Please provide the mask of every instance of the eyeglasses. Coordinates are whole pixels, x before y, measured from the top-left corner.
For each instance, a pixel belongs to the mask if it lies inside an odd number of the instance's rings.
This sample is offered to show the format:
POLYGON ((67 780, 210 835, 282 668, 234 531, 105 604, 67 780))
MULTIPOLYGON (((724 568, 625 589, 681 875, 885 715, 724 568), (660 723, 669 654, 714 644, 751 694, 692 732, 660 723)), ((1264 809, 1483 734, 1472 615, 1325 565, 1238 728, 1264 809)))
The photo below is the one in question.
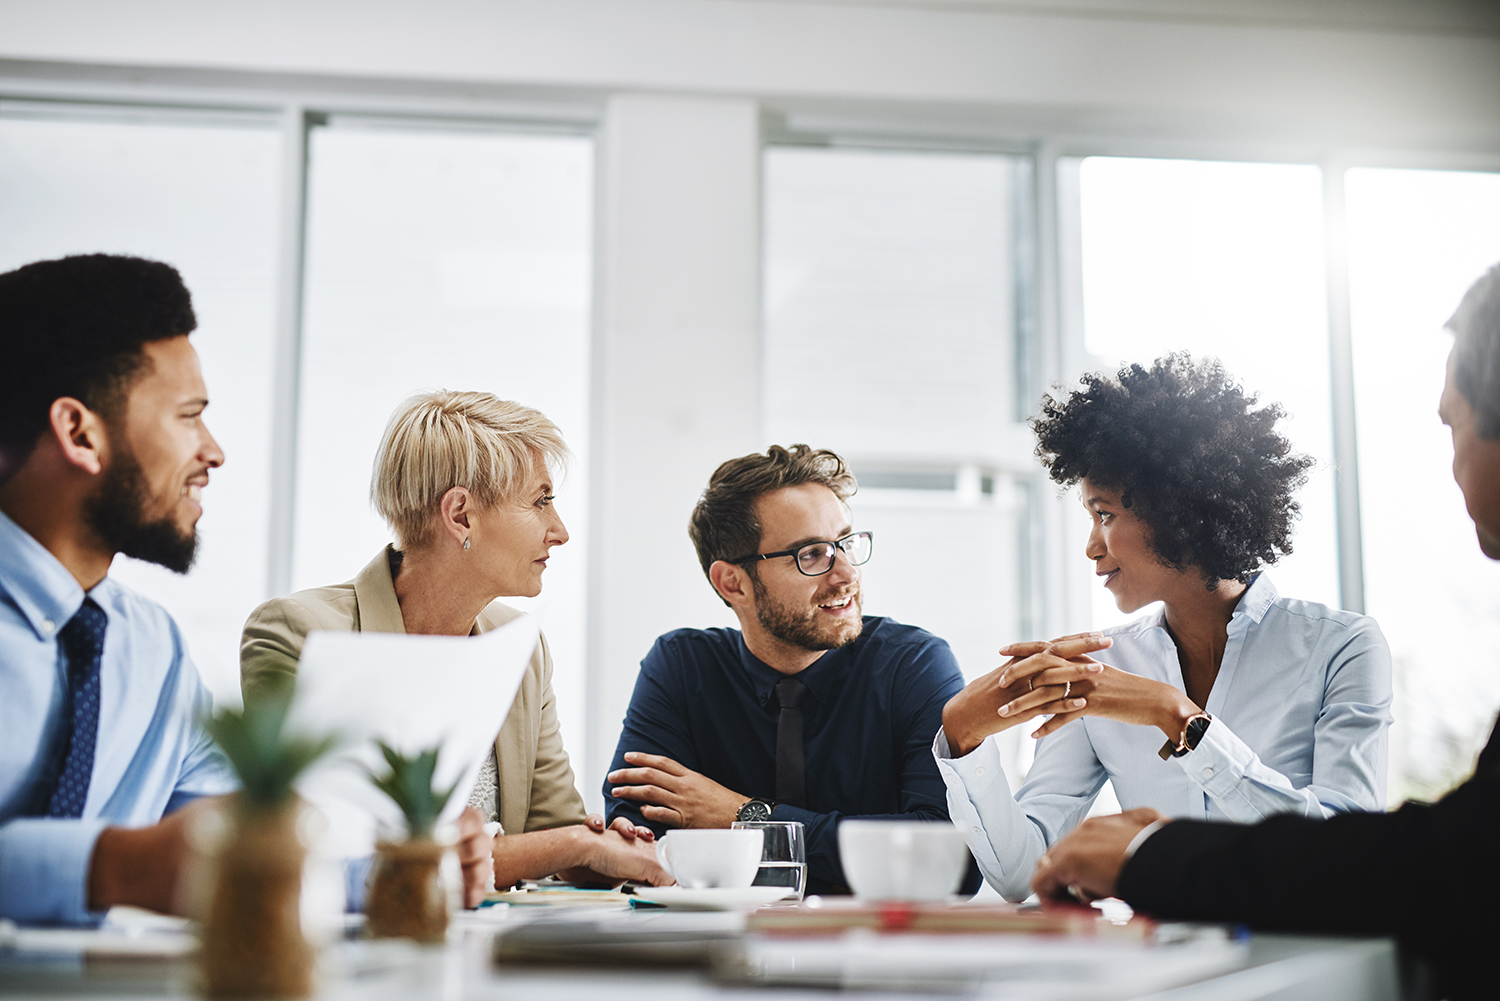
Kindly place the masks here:
POLYGON ((726 562, 740 564, 788 556, 794 556, 796 567, 801 574, 808 576, 817 576, 827 573, 832 569, 838 551, 843 551, 850 565, 859 566, 869 561, 873 551, 873 534, 867 531, 852 534, 833 542, 815 542, 806 544, 795 549, 763 554, 755 554, 726 562))

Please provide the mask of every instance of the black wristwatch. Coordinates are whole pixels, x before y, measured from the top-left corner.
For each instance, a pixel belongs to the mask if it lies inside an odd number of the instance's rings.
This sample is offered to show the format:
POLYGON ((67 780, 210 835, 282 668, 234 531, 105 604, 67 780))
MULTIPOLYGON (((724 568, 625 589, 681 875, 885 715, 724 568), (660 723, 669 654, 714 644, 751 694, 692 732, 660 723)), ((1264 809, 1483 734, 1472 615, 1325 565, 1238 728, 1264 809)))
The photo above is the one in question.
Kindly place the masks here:
POLYGON ((1213 718, 1207 713, 1199 713, 1190 717, 1186 722, 1181 739, 1175 742, 1169 738, 1160 749, 1159 755, 1165 761, 1170 757, 1181 757, 1196 749, 1213 718))
POLYGON ((742 805, 736 813, 736 822, 760 822, 769 821, 775 804, 764 800, 752 798, 742 805))

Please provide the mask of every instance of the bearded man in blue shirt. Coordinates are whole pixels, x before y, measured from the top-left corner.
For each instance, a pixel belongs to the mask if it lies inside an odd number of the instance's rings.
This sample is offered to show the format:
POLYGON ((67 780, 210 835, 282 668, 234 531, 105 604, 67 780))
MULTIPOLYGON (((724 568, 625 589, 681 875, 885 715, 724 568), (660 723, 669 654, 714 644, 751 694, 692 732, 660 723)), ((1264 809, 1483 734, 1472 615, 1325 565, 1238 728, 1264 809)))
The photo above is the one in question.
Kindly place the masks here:
POLYGON ((208 397, 188 335, 197 325, 188 292, 171 266, 139 259, 94 255, 33 264, 0 276, 0 584, 0 916, 23 921, 87 922, 115 903, 172 911, 179 861, 186 853, 187 802, 235 788, 233 775, 197 723, 211 703, 172 618, 162 607, 105 576, 117 552, 186 572, 194 559, 201 490, 225 458, 201 419, 208 397))
MULTIPOLYGON (((873 554, 871 533, 854 531, 847 502, 857 486, 841 457, 797 444, 731 460, 718 467, 691 518, 689 531, 708 581, 740 622, 740 629, 679 629, 661 637, 643 661, 604 793, 615 800, 608 814, 654 828, 723 828, 738 820, 798 821, 806 826, 809 893, 848 892, 837 844, 837 824, 848 817, 948 821, 944 785, 927 747, 941 722, 942 706, 965 682, 945 640, 887 618, 862 616, 861 567, 873 554)), ((969 891, 977 886, 977 871, 970 869, 969 891)))
MULTIPOLYGON (((106 576, 118 552, 185 573, 194 561, 202 489, 225 457, 202 420, 209 399, 189 334, 197 326, 190 296, 175 268, 132 257, 89 255, 31 264, 0 276, 0 917, 28 923, 91 923, 116 904, 173 912, 194 800, 235 790, 237 780, 200 725, 212 702, 166 609, 106 576)), ((476 904, 487 875, 489 842, 475 813, 460 825, 466 899, 476 904)))

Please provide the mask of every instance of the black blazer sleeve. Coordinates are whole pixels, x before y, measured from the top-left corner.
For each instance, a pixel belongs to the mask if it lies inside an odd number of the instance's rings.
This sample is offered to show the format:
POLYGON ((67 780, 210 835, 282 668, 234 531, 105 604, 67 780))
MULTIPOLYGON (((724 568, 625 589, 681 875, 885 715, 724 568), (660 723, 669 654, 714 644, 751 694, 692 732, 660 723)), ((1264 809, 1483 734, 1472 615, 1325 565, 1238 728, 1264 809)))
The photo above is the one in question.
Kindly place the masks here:
POLYGON ((1134 908, 1158 918, 1245 922, 1260 929, 1397 935, 1403 946, 1428 958, 1453 997, 1500 995, 1500 982, 1491 955, 1500 920, 1494 901, 1500 891, 1500 750, 1492 734, 1474 777, 1434 804, 1409 803, 1388 814, 1348 813, 1321 821, 1285 815, 1251 826, 1189 821, 1172 821, 1147 840, 1122 871, 1117 892, 1134 908))

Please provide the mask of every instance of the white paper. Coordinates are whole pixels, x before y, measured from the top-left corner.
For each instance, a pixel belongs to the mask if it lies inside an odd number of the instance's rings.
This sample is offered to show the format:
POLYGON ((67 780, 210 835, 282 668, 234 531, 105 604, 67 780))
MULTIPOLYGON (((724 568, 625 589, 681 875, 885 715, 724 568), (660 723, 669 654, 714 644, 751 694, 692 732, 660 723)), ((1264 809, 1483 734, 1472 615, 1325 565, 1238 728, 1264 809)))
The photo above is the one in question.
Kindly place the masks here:
POLYGON ((538 624, 526 614, 479 636, 456 637, 358 632, 312 632, 305 641, 297 673, 296 690, 287 721, 288 733, 304 736, 338 735, 340 748, 302 775, 297 791, 322 812, 329 824, 321 850, 338 858, 360 858, 372 853, 378 829, 400 830, 404 819, 393 801, 372 784, 367 768, 383 773, 387 767, 374 741, 378 739, 407 755, 440 745, 434 788, 458 783, 441 816, 450 821, 460 813, 509 710, 538 641, 538 624))

